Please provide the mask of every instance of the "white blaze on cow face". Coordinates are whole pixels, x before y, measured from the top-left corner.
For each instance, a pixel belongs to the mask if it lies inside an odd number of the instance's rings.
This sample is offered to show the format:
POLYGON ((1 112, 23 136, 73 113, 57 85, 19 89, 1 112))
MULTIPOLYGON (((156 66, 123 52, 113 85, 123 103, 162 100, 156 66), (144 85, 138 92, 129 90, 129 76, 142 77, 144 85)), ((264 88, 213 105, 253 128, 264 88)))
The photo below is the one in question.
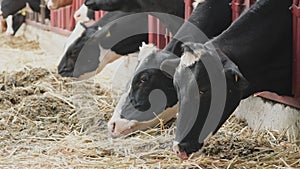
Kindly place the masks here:
POLYGON ((47 7, 50 9, 52 9, 53 4, 54 5, 52 0, 49 0, 47 3, 47 7))
POLYGON ((7 26, 6 34, 9 35, 13 35, 14 34, 13 25, 13 17, 14 16, 10 15, 4 20, 6 20, 7 26))
POLYGON ((84 3, 74 14, 74 18, 76 22, 76 23, 81 22, 86 22, 90 20, 87 15, 88 15, 88 8, 84 3))
POLYGON ((205 0, 196 0, 192 3, 194 10, 198 5, 199 4, 205 2, 205 0))
POLYGON ((84 26, 79 23, 77 23, 74 29, 71 34, 68 38, 64 46, 64 50, 59 60, 61 60, 67 51, 70 46, 79 38, 83 35, 81 34, 87 29, 84 26))

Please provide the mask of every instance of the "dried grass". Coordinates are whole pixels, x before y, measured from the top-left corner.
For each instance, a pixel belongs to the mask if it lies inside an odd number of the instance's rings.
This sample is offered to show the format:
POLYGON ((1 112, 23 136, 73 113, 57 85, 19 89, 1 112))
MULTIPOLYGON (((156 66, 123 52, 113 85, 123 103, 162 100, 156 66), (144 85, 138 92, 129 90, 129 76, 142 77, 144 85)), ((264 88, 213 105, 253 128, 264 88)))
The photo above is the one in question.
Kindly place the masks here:
POLYGON ((20 71, 0 73, 0 168, 202 168, 295 168, 300 167, 300 149, 296 144, 297 140, 288 140, 285 134, 274 131, 257 132, 252 130, 242 121, 232 116, 219 131, 216 135, 210 138, 201 151, 195 153, 188 161, 183 161, 177 158, 171 150, 175 127, 174 123, 170 123, 164 127, 160 126, 146 131, 139 131, 119 139, 111 139, 108 135, 106 124, 111 115, 117 99, 107 90, 103 89, 100 85, 91 80, 80 82, 73 81, 72 79, 59 77, 53 70, 28 67, 20 71))
POLYGON ((30 50, 34 50, 39 49, 39 43, 36 41, 29 41, 23 36, 8 36, 3 33, 0 33, 0 47, 12 48, 13 49, 30 50))

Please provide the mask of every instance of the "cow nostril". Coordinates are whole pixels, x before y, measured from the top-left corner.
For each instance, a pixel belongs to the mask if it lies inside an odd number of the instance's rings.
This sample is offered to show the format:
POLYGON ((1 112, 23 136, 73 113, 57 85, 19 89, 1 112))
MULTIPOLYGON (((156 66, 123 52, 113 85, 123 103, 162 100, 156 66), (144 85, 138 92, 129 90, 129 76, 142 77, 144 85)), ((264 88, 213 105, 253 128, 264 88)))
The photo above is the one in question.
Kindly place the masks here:
POLYGON ((111 132, 114 133, 116 125, 115 121, 114 123, 110 124, 112 125, 111 132))
POLYGON ((81 17, 81 14, 78 14, 77 16, 78 18, 81 17))

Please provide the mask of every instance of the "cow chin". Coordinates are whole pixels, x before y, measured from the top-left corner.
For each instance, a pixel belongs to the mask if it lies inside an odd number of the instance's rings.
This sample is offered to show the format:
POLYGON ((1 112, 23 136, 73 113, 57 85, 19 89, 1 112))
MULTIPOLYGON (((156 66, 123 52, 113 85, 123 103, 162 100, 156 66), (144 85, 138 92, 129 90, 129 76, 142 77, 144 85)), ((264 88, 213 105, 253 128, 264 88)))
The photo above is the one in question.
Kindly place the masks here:
POLYGON ((97 73, 97 71, 91 71, 93 72, 88 72, 81 75, 77 78, 75 79, 78 80, 80 80, 78 81, 88 79, 96 75, 97 73))

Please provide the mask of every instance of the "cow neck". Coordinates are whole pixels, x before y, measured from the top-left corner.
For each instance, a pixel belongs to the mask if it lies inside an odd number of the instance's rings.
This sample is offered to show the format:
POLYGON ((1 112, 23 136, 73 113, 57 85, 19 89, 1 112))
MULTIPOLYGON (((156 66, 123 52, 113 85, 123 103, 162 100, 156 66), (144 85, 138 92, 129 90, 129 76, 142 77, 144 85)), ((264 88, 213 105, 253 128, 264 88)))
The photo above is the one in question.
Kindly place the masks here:
POLYGON ((291 1, 271 0, 266 0, 264 1, 260 1, 255 5, 250 8, 248 12, 244 14, 237 20, 233 23, 231 27, 226 30, 219 36, 210 41, 215 47, 220 49, 224 53, 236 64, 238 65, 242 73, 250 83, 251 87, 247 93, 248 94, 253 94, 254 92, 267 90, 286 95, 291 95, 290 85, 291 87, 292 48, 291 15, 289 8, 291 1), (274 22, 274 18, 276 18, 276 22, 274 22))

